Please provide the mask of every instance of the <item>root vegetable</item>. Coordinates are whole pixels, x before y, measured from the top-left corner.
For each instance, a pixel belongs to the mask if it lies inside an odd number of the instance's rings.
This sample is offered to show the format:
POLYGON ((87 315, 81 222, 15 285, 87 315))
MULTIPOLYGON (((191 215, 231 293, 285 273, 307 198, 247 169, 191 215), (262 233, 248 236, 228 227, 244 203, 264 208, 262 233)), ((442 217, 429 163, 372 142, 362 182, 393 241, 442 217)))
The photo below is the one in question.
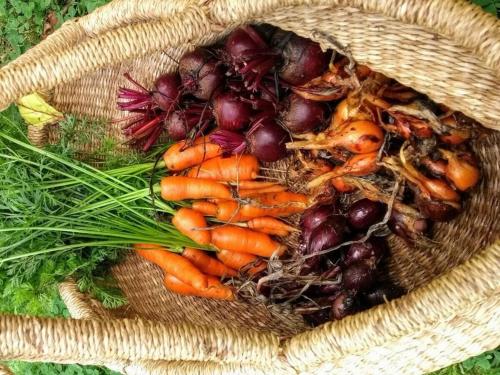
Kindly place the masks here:
POLYGON ((327 56, 321 49, 319 44, 308 39, 292 34, 283 49, 284 63, 279 73, 281 79, 292 85, 299 86, 304 84, 312 79, 321 75, 325 70, 327 62, 327 56))
POLYGON ((353 264, 363 260, 367 260, 370 266, 374 268, 378 264, 382 258, 388 251, 387 245, 383 239, 379 237, 373 237, 362 243, 355 243, 351 244, 346 252, 343 262, 345 266, 349 267, 353 264))
POLYGON ((173 253, 164 247, 159 245, 149 244, 134 244, 134 248, 137 254, 157 265, 167 274, 170 274, 174 276, 184 283, 190 285, 196 289, 203 289, 208 287, 208 283, 207 276, 205 275, 187 259, 178 254, 173 253))
POLYGON ((365 229, 378 222, 382 219, 385 213, 386 209, 385 204, 364 198, 353 203, 349 208, 347 215, 348 221, 351 227, 358 230, 365 229))
POLYGON ((237 272, 233 269, 227 266, 215 258, 212 257, 202 250, 190 248, 185 248, 182 254, 185 258, 189 259, 199 270, 208 275, 223 277, 227 277, 236 276, 237 272))
POLYGON ((355 313, 359 308, 355 298, 355 294, 351 292, 343 292, 338 295, 332 303, 330 319, 334 320, 338 320, 342 319, 347 316, 355 313))
POLYGON ((247 132, 246 136, 235 132, 224 130, 219 130, 213 133, 210 137, 211 141, 221 146, 224 151, 233 154, 238 154, 246 151, 255 156, 261 161, 266 162, 272 162, 286 157, 286 144, 290 139, 289 135, 283 128, 276 124, 273 119, 269 117, 265 117, 253 125, 251 129, 247 132))
POLYGON ((187 93, 191 94, 197 98, 206 101, 210 100, 214 92, 223 84, 224 78, 224 72, 221 66, 208 50, 202 48, 198 48, 183 55, 179 62, 179 72, 183 86, 187 93))
POLYGON ((232 195, 231 192, 227 186, 213 180, 180 176, 170 176, 162 178, 160 183, 161 193, 161 197, 165 200, 177 201, 189 199, 207 199, 211 198, 226 199, 231 199, 232 195))
POLYGON ((167 289, 177 294, 202 297, 214 299, 227 300, 233 300, 235 299, 233 291, 228 287, 224 285, 216 278, 211 276, 207 276, 208 284, 207 288, 196 288, 184 282, 174 275, 166 274, 164 278, 164 284, 167 289))
POLYGON ((272 240, 269 235, 233 225, 223 225, 212 229, 212 244, 219 249, 223 249, 231 251, 249 253, 255 255, 266 257, 270 257, 274 254, 281 255, 286 249, 286 247, 272 240))
POLYGON ((192 203, 192 209, 197 211, 207 216, 215 216, 217 212, 217 205, 213 203, 207 202, 209 201, 203 201, 199 200, 192 203))
POLYGON ((233 92, 228 92, 218 95, 214 100, 214 115, 216 122, 220 129, 232 131, 236 131, 244 129, 249 124, 252 111, 250 105, 244 101, 243 101, 233 92))
POLYGON ((321 103, 305 99, 298 95, 293 93, 287 97, 283 105, 284 109, 280 114, 281 120, 284 126, 290 130, 293 134, 299 134, 313 131, 313 130, 322 126, 326 121, 325 117, 326 115, 325 106, 321 103))
POLYGON ((379 168, 377 161, 378 154, 376 152, 352 156, 345 164, 336 167, 330 172, 321 175, 308 183, 308 188, 313 188, 321 185, 325 182, 334 178, 340 177, 348 175, 353 176, 364 176, 376 172, 379 168))
POLYGON ((227 266, 231 268, 239 271, 243 270, 247 273, 251 275, 255 275, 261 272, 267 268, 266 262, 262 259, 256 256, 251 254, 232 251, 222 249, 216 252, 217 258, 227 266))
POLYGON ((343 270, 343 276, 342 281, 345 288, 349 290, 356 291, 363 291, 369 289, 373 284, 375 280, 374 267, 372 263, 368 259, 364 259, 350 265, 350 266, 343 270))
POLYGON ((271 235, 282 236, 282 237, 287 236, 292 232, 296 232, 297 229, 287 224, 282 221, 272 217, 260 217, 249 220, 246 224, 247 227, 254 230, 271 235))
POLYGON ((172 219, 172 224, 182 233, 200 245, 208 245, 211 241, 211 233, 208 229, 207 223, 203 214, 193 209, 183 207, 175 213, 172 219))
POLYGON ((357 120, 344 125, 339 131, 332 134, 325 134, 321 133, 312 140, 293 142, 286 145, 288 149, 306 149, 310 150, 319 149, 325 149, 339 147, 353 153, 360 154, 370 153, 376 151, 382 146, 384 138, 383 130, 379 126, 372 122, 367 120, 357 120))
POLYGON ((477 165, 470 155, 464 154, 460 154, 449 151, 448 150, 440 149, 440 151, 443 156, 448 162, 445 175, 448 180, 454 184, 460 191, 465 191, 475 186, 480 181, 480 173, 477 165))
POLYGON ((216 144, 208 142, 208 137, 198 138, 193 145, 188 146, 185 141, 178 142, 169 148, 164 154, 163 158, 166 168, 172 171, 181 171, 187 168, 198 165, 207 160, 222 155, 222 149, 216 144))
POLYGON ((216 157, 208 160, 199 165, 194 167, 188 172, 187 176, 207 179, 211 179, 225 182, 232 181, 254 180, 258 176, 259 170, 259 164, 257 158, 251 155, 234 155, 229 157, 216 157))

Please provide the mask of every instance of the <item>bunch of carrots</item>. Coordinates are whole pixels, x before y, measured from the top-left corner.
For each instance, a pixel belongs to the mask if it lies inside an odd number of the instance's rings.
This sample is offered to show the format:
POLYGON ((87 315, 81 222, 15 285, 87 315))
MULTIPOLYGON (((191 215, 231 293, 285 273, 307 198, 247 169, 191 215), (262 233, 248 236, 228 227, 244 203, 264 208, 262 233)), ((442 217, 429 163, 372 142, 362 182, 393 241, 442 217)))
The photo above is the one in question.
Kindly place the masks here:
POLYGON ((287 187, 268 181, 260 174, 260 165, 255 156, 246 154, 225 157, 219 145, 210 142, 209 137, 200 137, 191 142, 181 141, 168 148, 163 157, 165 166, 172 174, 161 179, 160 190, 162 199, 169 201, 189 201, 189 206, 180 208, 172 217, 172 224, 183 234, 200 245, 200 249, 186 248, 178 255, 159 245, 143 244, 133 245, 139 255, 161 267, 165 273, 164 284, 167 289, 179 294, 229 300, 235 298, 234 292, 230 287, 223 284, 221 280, 242 275, 255 278, 266 270, 266 258, 282 256, 288 248, 273 237, 284 237, 298 230, 280 219, 304 211, 308 205, 308 198, 304 195, 287 191, 287 187))

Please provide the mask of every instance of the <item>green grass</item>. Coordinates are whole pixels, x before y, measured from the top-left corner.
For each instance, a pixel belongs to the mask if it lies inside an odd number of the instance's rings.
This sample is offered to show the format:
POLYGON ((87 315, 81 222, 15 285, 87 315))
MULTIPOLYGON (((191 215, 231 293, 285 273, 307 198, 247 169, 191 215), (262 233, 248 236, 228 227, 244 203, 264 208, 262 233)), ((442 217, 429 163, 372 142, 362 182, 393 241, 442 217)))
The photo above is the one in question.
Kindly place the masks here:
POLYGON ((92 11, 96 8, 108 2, 108 0, 34 0, 30 1, 22 0, 0 0, 0 64, 2 65, 18 56, 35 44, 39 42, 43 29, 47 14, 53 11, 58 21, 56 27, 61 25, 65 20, 86 14, 92 11))
MULTIPOLYGON (((58 19, 57 28, 64 20, 83 15, 108 2, 108 0, 0 0, 0 66, 12 60, 40 41, 46 17, 49 12, 53 12, 58 19)), ((68 311, 59 297, 53 281, 66 274, 68 265, 55 261, 44 264, 37 273, 35 282, 27 282, 13 285, 6 274, 0 274, 0 311, 12 313, 45 316, 69 316, 68 311)), ((53 375, 57 374, 76 375, 109 375, 114 373, 106 369, 93 366, 64 365, 45 363, 37 364, 12 361, 7 363, 15 374, 32 375, 53 375)), ((436 371, 432 375, 500 375, 500 350, 497 349, 469 359, 461 363, 436 371)), ((107 294, 108 280, 101 274, 102 285, 95 285, 95 275, 84 273, 79 275, 81 288, 92 293, 102 300, 107 301, 109 305, 120 302, 113 300, 115 294, 107 294)), ((500 0, 472 0, 487 12, 498 15, 500 11, 500 0)), ((70 151, 73 140, 74 118, 66 120, 63 147, 68 146, 66 152, 70 151)), ((97 265, 102 259, 87 259, 87 269, 98 269, 97 265)), ((113 141, 106 140, 101 151, 105 155, 113 146, 113 141)), ((16 111, 11 108, 6 114, 12 119, 20 121, 16 111)), ((116 165, 121 160, 114 160, 111 164, 116 165)))
POLYGON ((462 362, 437 371, 428 375, 500 375, 500 347, 498 349, 486 352, 480 355, 468 359, 462 362))
POLYGON ((496 0, 471 0, 471 2, 476 4, 482 7, 484 11, 488 12, 498 17, 500 12, 500 1, 496 0))

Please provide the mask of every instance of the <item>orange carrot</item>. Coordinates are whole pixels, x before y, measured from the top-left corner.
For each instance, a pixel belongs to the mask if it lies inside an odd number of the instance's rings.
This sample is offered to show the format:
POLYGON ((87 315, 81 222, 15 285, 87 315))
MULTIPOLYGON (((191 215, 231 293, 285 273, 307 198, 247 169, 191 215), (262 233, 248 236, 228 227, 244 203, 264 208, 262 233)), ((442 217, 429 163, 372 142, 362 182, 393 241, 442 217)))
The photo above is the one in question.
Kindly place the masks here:
POLYGON ((283 207, 287 206, 296 205, 305 207, 308 203, 308 199, 306 195, 302 194, 295 193, 287 191, 280 192, 263 194, 253 198, 252 201, 255 205, 265 207, 283 207))
POLYGON ((202 179, 180 176, 168 176, 161 179, 161 195, 164 200, 171 200, 175 201, 189 199, 199 199, 214 198, 231 199, 232 195, 230 190, 227 186, 212 180, 202 179))
POLYGON ((236 201, 232 200, 217 201, 217 209, 216 218, 221 221, 228 222, 234 222, 244 220, 249 220, 244 218, 240 213, 242 207, 236 201))
POLYGON ((268 234, 280 236, 288 236, 292 232, 298 231, 297 229, 287 224, 282 221, 272 217, 259 217, 249 220, 246 224, 246 226, 251 229, 268 234))
POLYGON ((253 180, 258 176, 259 170, 259 164, 257 159, 254 155, 235 155, 228 157, 219 156, 206 161, 201 164, 190 169, 187 176, 211 179, 222 181, 234 181, 253 180))
POLYGON ((227 266, 239 271, 244 267, 246 272, 251 275, 257 274, 268 267, 264 259, 258 258, 257 256, 250 254, 230 251, 222 249, 216 253, 218 259, 227 266), (253 265, 249 267, 250 263, 253 265))
POLYGON ((202 213, 192 209, 183 207, 175 213, 172 219, 172 223, 180 232, 199 244, 204 245, 210 244, 211 238, 210 230, 207 229, 207 223, 202 213))
POLYGON ((190 248, 185 248, 182 255, 188 259, 197 267, 204 273, 209 275, 216 276, 225 277, 232 276, 236 276, 237 272, 235 270, 228 267, 216 259, 210 256, 205 252, 201 250, 190 248))
POLYGON ((263 181, 247 180, 244 180, 240 181, 232 181, 226 182, 229 184, 239 189, 257 189, 270 187, 276 185, 276 183, 274 182, 263 181))
POLYGON ((263 194, 269 193, 273 193, 285 191, 287 188, 286 186, 276 185, 275 185, 267 187, 254 189, 238 189, 237 194, 240 198, 244 198, 253 197, 263 194))
POLYGON ((200 200, 192 203, 192 209, 196 210, 196 211, 200 212, 206 216, 215 216, 217 213, 217 204, 206 201, 200 200))
POLYGON ((144 258, 158 265, 165 273, 174 275, 181 281, 190 285, 197 289, 201 289, 206 288, 208 284, 207 277, 187 259, 178 254, 173 253, 164 247, 159 245, 149 244, 134 244, 134 248, 137 253, 144 258))
POLYGON ((253 254, 265 257, 270 257, 275 253, 281 256, 287 247, 271 239, 269 235, 233 225, 223 225, 212 229, 212 244, 219 249, 223 249, 253 254))
POLYGON ((183 295, 196 296, 215 299, 228 300, 234 300, 234 295, 232 290, 228 287, 224 285, 216 278, 211 276, 207 276, 208 283, 208 287, 200 289, 195 288, 190 285, 185 283, 175 276, 167 273, 164 278, 164 284, 167 289, 175 293, 183 295))
POLYGON ((294 203, 286 204, 275 207, 263 207, 252 204, 244 204, 238 205, 238 202, 231 200, 225 200, 223 201, 219 201, 217 205, 217 213, 216 218, 221 221, 228 222, 247 221, 251 219, 264 216, 279 217, 286 217, 296 213, 303 212, 307 207, 301 203, 299 204, 294 203))
POLYGON ((207 137, 199 138, 190 146, 186 146, 185 140, 175 144, 168 149, 163 156, 166 168, 173 171, 180 171, 199 164, 205 161, 223 154, 220 146, 209 142, 208 136, 207 137))

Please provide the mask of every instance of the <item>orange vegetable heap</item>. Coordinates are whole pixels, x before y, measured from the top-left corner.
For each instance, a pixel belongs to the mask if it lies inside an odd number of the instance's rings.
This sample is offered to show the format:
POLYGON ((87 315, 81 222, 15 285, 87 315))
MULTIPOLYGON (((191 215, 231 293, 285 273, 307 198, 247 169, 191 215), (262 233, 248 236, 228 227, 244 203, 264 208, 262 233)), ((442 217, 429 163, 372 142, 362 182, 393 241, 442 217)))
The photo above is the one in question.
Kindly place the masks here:
POLYGON ((246 154, 223 157, 218 146, 210 143, 207 137, 200 137, 188 145, 186 141, 177 142, 164 153, 164 164, 174 175, 163 177, 160 184, 162 199, 175 201, 190 200, 191 207, 180 208, 173 216, 172 223, 179 231, 201 246, 208 246, 216 250, 215 257, 208 251, 186 247, 181 254, 175 254, 160 245, 135 244, 135 250, 139 255, 159 266, 165 273, 164 286, 174 293, 218 299, 234 299, 234 291, 220 281, 225 278, 237 277, 239 273, 254 276, 267 269, 266 258, 283 255, 287 248, 271 236, 284 237, 298 230, 278 218, 302 212, 308 207, 308 198, 304 195, 287 191, 287 187, 266 180, 259 175, 260 167, 258 161, 254 156, 246 154), (217 221, 210 226, 206 218, 217 221))

